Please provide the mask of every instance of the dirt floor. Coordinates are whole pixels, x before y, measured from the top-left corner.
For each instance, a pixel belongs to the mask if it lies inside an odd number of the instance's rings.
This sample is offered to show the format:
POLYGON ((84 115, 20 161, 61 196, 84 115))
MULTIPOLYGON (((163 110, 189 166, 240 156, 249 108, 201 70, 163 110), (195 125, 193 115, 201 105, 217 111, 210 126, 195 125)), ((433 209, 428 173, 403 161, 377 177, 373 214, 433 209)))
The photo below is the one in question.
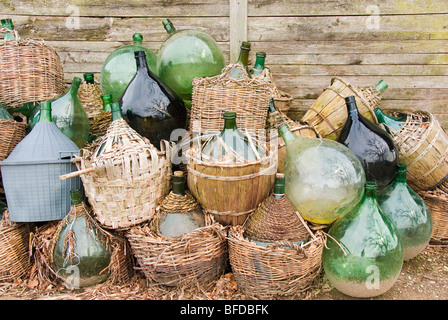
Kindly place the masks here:
MULTIPOLYGON (((13 283, 0 283, 0 300, 251 300, 238 287, 233 275, 230 270, 207 288, 190 287, 179 289, 156 288, 148 285, 143 275, 138 272, 127 284, 110 286, 107 283, 84 289, 70 291, 62 284, 41 284, 35 279, 18 280, 13 283)), ((400 276, 392 288, 383 295, 369 299, 376 300, 448 300, 448 245, 431 244, 422 253, 412 260, 404 262, 400 276)), ((332 287, 322 272, 311 288, 296 299, 311 300, 356 300, 339 292, 332 287)))

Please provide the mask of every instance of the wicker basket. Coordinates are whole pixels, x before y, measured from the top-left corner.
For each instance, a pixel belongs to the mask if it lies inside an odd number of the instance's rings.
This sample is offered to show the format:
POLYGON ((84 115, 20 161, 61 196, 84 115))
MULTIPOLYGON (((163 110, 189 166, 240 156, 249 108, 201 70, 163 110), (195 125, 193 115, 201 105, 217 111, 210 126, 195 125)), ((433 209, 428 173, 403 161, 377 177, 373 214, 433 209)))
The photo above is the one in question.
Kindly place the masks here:
POLYGON ((105 228, 123 230, 131 227, 136 224, 149 220, 154 216, 157 207, 162 199, 169 193, 171 176, 171 147, 166 141, 162 140, 161 147, 162 151, 158 151, 149 141, 141 136, 122 119, 112 121, 106 134, 97 144, 93 144, 96 148, 94 152, 90 149, 82 148, 79 155, 75 160, 79 171, 73 173, 60 178, 66 179, 80 174, 86 194, 96 218, 105 228))
POLYGON ((26 117, 18 113, 14 115, 14 120, 6 120, 0 119, 0 162, 7 158, 16 145, 25 137, 27 124, 26 117))
POLYGON ((274 79, 270 70, 268 67, 265 67, 259 77, 260 77, 266 81, 271 84, 271 98, 273 98, 275 102, 275 104, 278 109, 281 112, 286 114, 289 110, 291 106, 293 99, 293 98, 290 94, 279 89, 276 85, 274 79))
POLYGON ((311 240, 303 245, 299 245, 294 242, 286 241, 276 241, 265 247, 258 245, 244 237, 244 228, 240 226, 230 226, 228 239, 229 247, 229 258, 233 273, 239 288, 251 298, 260 299, 292 299, 300 297, 300 295, 309 290, 315 280, 319 275, 321 268, 321 258, 324 241, 319 231, 314 234, 309 230, 311 240))
MULTIPOLYGON (((37 278, 42 285, 47 282, 54 283, 58 279, 64 279, 59 277, 56 270, 54 270, 53 257, 54 248, 60 232, 66 218, 61 220, 49 222, 41 226, 37 227, 35 231, 31 234, 30 240, 30 244, 33 249, 34 265, 34 269, 37 274, 37 278)), ((112 253, 109 266, 110 274, 104 285, 115 284, 120 284, 129 281, 134 274, 134 263, 129 244, 124 236, 118 233, 111 233, 106 230, 102 229, 90 215, 90 212, 84 204, 79 204, 78 210, 88 210, 88 214, 89 223, 93 223, 107 241, 107 244, 110 248, 112 253)))
MULTIPOLYGON (((390 133, 398 149, 400 161, 406 164, 407 168, 407 181, 412 188, 418 191, 425 191, 446 183, 446 178, 448 174, 448 136, 434 115, 424 111, 417 111, 413 112, 406 112, 407 120, 398 131, 389 127, 390 133)), ((390 112, 396 114, 403 115, 403 112, 391 111, 390 112)))
MULTIPOLYGON (((55 49, 46 45, 41 41, 20 38, 16 30, 14 30, 15 40, 0 40, 0 75, 0 101, 5 107, 10 108, 20 107, 25 103, 47 100, 63 93, 65 90, 63 67, 59 56, 55 49)), ((4 28, 0 28, 0 33, 11 32, 11 30, 4 28)))
POLYGON ((31 267, 29 248, 29 240, 31 229, 31 224, 27 223, 15 223, 10 221, 8 210, 5 210, 1 221, 0 222, 0 282, 11 282, 26 275, 30 271, 31 267))
POLYGON ((229 65, 223 69, 221 74, 213 77, 195 78, 193 81, 192 104, 190 119, 190 131, 200 133, 220 132, 224 126, 223 113, 226 111, 234 111, 237 115, 237 127, 243 130, 246 129, 253 133, 265 129, 267 114, 271 92, 271 84, 263 79, 259 78, 249 78, 246 71, 240 65, 229 65), (242 69, 246 77, 242 78, 236 79, 230 77, 230 72, 234 67, 242 69))
POLYGON ((331 80, 331 85, 325 89, 302 118, 301 122, 306 123, 315 127, 322 137, 328 139, 337 140, 342 129, 348 117, 347 109, 345 101, 345 97, 353 95, 355 96, 359 113, 376 124, 377 120, 374 110, 379 101, 379 95, 370 89, 362 89, 354 86, 339 77, 336 77, 331 80))
POLYGON ((83 82, 80 87, 78 93, 78 97, 87 115, 89 120, 90 130, 90 135, 93 137, 100 137, 106 134, 107 129, 111 122, 111 111, 103 111, 103 102, 101 98, 102 92, 98 83, 91 83, 83 82))
POLYGON ((246 219, 271 192, 277 170, 276 152, 271 152, 267 150, 266 155, 258 160, 241 162, 233 161, 229 162, 215 161, 205 161, 201 159, 201 146, 193 146, 187 152, 186 157, 188 162, 187 167, 188 172, 187 179, 188 188, 201 205, 206 212, 212 214, 217 221, 225 225, 239 225, 244 223, 246 219))
POLYGON ((428 206, 430 210, 433 222, 433 229, 431 239, 432 241, 441 242, 448 244, 448 194, 437 188, 435 190, 427 191, 420 191, 419 193, 420 195, 428 206))
POLYGON ((137 261, 137 269, 141 269, 145 276, 150 283, 168 286, 175 286, 180 287, 196 283, 200 283, 205 286, 216 280, 224 273, 228 259, 228 253, 225 227, 220 224, 210 220, 208 225, 185 234, 181 237, 176 239, 165 237, 158 232, 154 224, 150 223, 144 223, 133 227, 126 232, 126 236, 131 246, 133 254, 137 261))

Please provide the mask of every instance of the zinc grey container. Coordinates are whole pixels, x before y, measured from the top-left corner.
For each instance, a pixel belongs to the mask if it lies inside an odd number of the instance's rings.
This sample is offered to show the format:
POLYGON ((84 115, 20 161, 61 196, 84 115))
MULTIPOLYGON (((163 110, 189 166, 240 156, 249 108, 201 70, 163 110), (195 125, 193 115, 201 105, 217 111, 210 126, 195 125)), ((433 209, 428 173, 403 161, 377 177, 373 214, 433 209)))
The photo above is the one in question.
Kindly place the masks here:
POLYGON ((63 219, 70 210, 71 205, 70 190, 81 188, 81 181, 79 177, 65 180, 61 180, 58 176, 78 170, 70 160, 73 156, 79 154, 79 148, 57 128, 53 122, 41 122, 37 123, 29 134, 17 145, 6 159, 0 163, 2 177, 10 218, 13 222, 37 222, 63 219))

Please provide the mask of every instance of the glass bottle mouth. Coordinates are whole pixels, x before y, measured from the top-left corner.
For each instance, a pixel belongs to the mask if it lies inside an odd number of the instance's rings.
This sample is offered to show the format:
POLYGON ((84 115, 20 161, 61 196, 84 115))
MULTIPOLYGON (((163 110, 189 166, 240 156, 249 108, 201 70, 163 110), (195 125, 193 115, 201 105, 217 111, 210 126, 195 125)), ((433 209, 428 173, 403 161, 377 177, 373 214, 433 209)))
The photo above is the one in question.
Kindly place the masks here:
POLYGON ((236 119, 236 113, 232 111, 227 111, 225 112, 224 113, 224 118, 225 120, 236 119))
POLYGON ((266 53, 264 52, 257 52, 256 55, 256 57, 266 57, 266 53))
POLYGON ((142 34, 138 33, 134 33, 132 39, 133 37, 133 41, 140 42, 144 41, 143 40, 143 38, 142 34))
POLYGON ((365 187, 367 191, 368 190, 376 191, 377 187, 377 186, 376 182, 372 181, 368 181, 365 183, 365 187))

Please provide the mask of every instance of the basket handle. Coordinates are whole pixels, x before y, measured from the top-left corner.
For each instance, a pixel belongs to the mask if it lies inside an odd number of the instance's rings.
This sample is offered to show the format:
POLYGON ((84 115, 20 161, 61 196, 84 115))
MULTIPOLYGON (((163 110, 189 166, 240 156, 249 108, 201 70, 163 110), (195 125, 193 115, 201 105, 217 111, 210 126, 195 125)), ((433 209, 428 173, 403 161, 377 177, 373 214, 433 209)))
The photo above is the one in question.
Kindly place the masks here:
POLYGON ((71 178, 79 176, 83 174, 90 173, 95 171, 95 167, 92 167, 88 168, 76 171, 66 174, 60 176, 58 177, 62 180, 65 180, 71 178))
MULTIPOLYGON (((12 41, 15 41, 20 42, 21 40, 21 39, 16 29, 11 30, 5 27, 1 26, 0 29, 0 33, 4 33, 8 32, 9 33, 13 33, 15 37, 16 38, 12 41)), ((5 40, 8 41, 10 40, 5 40)), ((4 39, 3 41, 5 41, 4 39)))

